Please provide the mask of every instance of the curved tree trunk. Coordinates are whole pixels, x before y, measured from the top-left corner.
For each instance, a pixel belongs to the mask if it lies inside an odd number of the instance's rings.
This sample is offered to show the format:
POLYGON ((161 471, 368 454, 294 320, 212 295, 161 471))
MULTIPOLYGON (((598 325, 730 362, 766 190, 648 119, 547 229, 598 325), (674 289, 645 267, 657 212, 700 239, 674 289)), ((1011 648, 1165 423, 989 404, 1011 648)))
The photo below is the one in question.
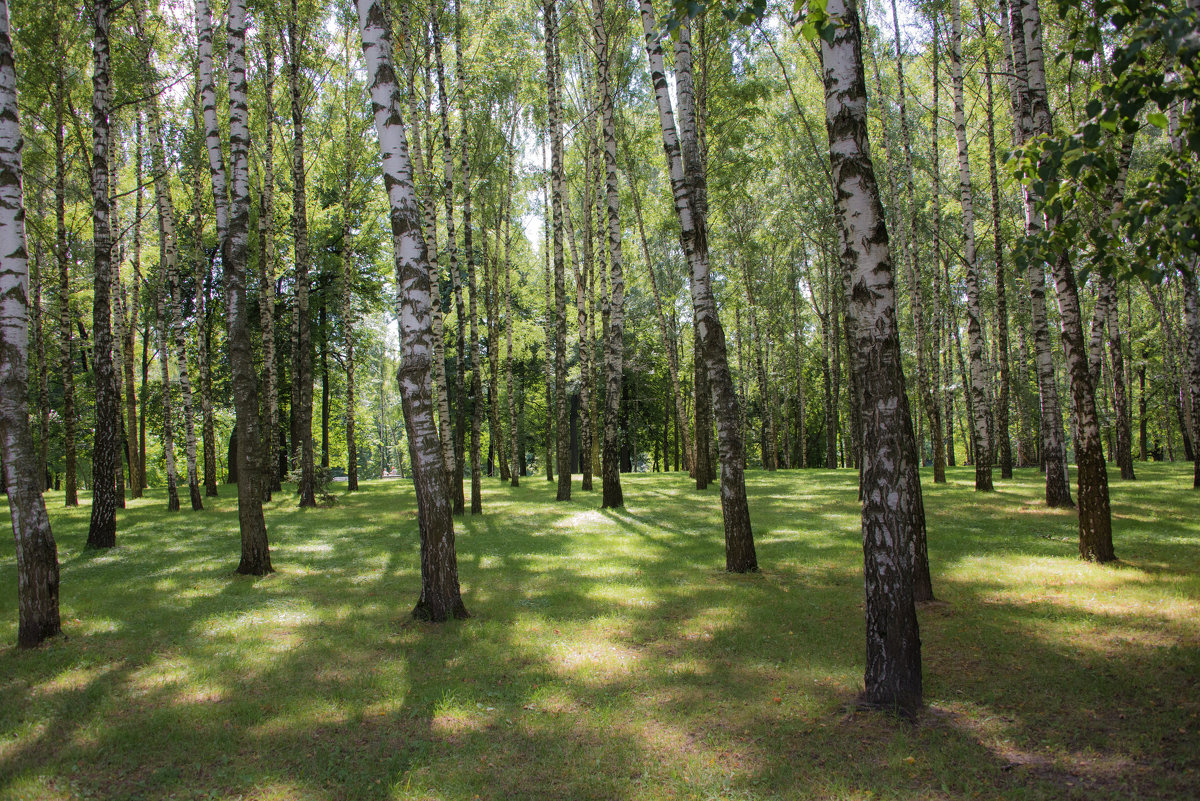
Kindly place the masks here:
POLYGON ((912 548, 915 536, 911 506, 921 497, 919 476, 911 460, 916 451, 904 385, 896 312, 896 295, 887 233, 867 141, 866 96, 861 57, 861 38, 853 1, 831 0, 826 10, 837 25, 832 40, 821 44, 831 162, 838 192, 836 206, 838 220, 843 229, 852 288, 849 299, 854 336, 852 365, 860 373, 859 387, 863 397, 863 494, 862 523, 866 593, 867 647, 864 704, 912 716, 922 705, 920 642, 913 592, 912 548))
POLYGON ((21 158, 22 139, 18 114, 16 73, 10 36, 7 0, 0 0, 0 344, 0 441, 17 561, 18 628, 17 641, 19 648, 33 647, 61 631, 59 608, 59 570, 56 547, 42 493, 43 477, 36 474, 39 467, 27 416, 28 371, 28 324, 27 269, 21 158))
POLYGON ((430 286, 425 244, 420 234, 421 214, 416 201, 401 109, 402 103, 393 65, 390 27, 380 0, 357 0, 357 11, 382 160, 384 179, 390 202, 390 217, 396 268, 402 280, 398 287, 401 327, 402 365, 397 375, 412 454, 421 543, 422 583, 421 597, 413 613, 417 618, 435 621, 468 617, 459 588, 454 540, 454 527, 433 407, 431 372, 433 354, 430 286))
POLYGON ((110 302, 113 270, 110 212, 109 161, 110 130, 109 109, 110 97, 109 0, 93 0, 92 9, 94 28, 93 53, 93 147, 92 155, 93 235, 93 366, 96 398, 92 466, 92 505, 87 545, 94 548, 106 548, 115 546, 116 520, 116 479, 120 438, 120 412, 114 368, 110 302))
POLYGON ((728 365, 725 337, 711 288, 707 236, 707 192, 698 139, 691 68, 690 26, 686 21, 680 26, 676 46, 676 92, 679 102, 680 121, 678 134, 663 65, 663 53, 651 0, 640 0, 640 11, 676 211, 691 272, 691 290, 697 338, 716 413, 721 467, 721 494, 725 533, 726 569, 734 573, 758 570, 745 488, 743 443, 739 425, 739 404, 728 365))

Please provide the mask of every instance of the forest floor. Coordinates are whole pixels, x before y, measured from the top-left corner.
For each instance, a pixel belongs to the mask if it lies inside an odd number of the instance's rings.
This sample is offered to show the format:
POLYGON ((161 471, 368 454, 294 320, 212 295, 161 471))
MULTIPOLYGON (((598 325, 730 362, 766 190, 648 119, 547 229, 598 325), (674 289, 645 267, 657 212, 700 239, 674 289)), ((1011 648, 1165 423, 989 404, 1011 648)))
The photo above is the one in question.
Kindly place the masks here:
POLYGON ((915 725, 853 707, 864 673, 863 595, 855 475, 852 471, 751 472, 748 481, 761 574, 725 574, 718 490, 696 493, 684 474, 623 476, 626 509, 600 512, 598 490, 558 505, 545 478, 530 477, 517 490, 485 479, 484 515, 456 520, 460 575, 471 620, 433 626, 409 619, 420 585, 414 497, 408 481, 369 482, 332 508, 300 511, 286 491, 267 508, 275 574, 261 579, 233 575, 239 549, 233 487, 202 512, 166 513, 163 495, 155 492, 119 514, 118 548, 104 552, 84 550, 89 508, 63 510, 60 495, 47 495, 61 560, 64 636, 30 653, 16 651, 15 564, 11 537, 0 538, 0 799, 738 799, 1183 798, 1200 796, 1200 494, 1192 491, 1190 466, 1138 464, 1137 483, 1111 479, 1118 565, 1099 566, 1078 561, 1074 513, 1043 509, 1038 472, 1023 471, 989 495, 974 494, 971 468, 952 469, 948 486, 923 475, 936 603, 920 611, 927 709, 915 725))

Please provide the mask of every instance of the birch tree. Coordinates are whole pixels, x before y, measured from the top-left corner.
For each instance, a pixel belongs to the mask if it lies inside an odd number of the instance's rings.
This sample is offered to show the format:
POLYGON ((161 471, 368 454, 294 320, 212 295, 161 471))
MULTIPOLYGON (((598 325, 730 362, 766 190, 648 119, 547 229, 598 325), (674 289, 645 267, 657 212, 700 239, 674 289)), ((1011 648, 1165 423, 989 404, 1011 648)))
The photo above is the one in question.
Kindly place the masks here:
MULTIPOLYGON (((558 25, 557 0, 543 0, 547 78, 547 94, 551 157, 551 209, 552 217, 554 301, 554 356, 556 440, 555 454, 558 477, 556 501, 570 500, 572 476, 569 457, 570 441, 569 410, 566 389, 566 341, 567 331, 563 216, 564 212, 564 164, 562 124, 562 105, 560 97, 560 68, 557 41, 559 34, 558 25)), ((608 471, 602 463, 602 471, 608 471)))
POLYGON ((837 190, 836 215, 843 232, 851 289, 849 298, 855 358, 850 360, 859 374, 863 406, 862 524, 866 593, 867 647, 864 704, 912 716, 922 705, 920 642, 913 591, 913 506, 921 496, 920 480, 910 458, 916 453, 904 384, 897 320, 894 274, 884 216, 867 141, 867 101, 861 53, 861 35, 854 0, 830 0, 826 9, 834 28, 832 37, 821 44, 831 165, 837 190))
MULTIPOLYGON (((248 120, 245 43, 246 15, 245 0, 230 0, 227 22, 230 137, 230 172, 228 210, 228 236, 224 243, 226 313, 237 435, 238 508, 241 539, 241 556, 237 573, 264 576, 273 571, 262 504, 261 465, 258 389, 250 335, 247 284, 250 192, 249 179, 249 159, 250 137, 248 120)), ((226 181, 217 177, 223 170, 219 148, 215 153, 210 145, 210 165, 213 176, 214 200, 223 205, 224 198, 217 198, 218 184, 224 192, 226 181)))
POLYGON ((726 343, 711 287, 707 232, 707 193, 696 128, 694 89, 691 77, 690 26, 686 21, 680 26, 676 49, 676 93, 680 110, 678 130, 666 78, 662 48, 651 0, 640 0, 639 7, 675 207, 690 271, 698 363, 707 377, 717 420, 721 469, 721 494, 725 533, 726 569, 734 573, 758 570, 746 496, 744 474, 744 449, 739 423, 739 406, 726 355, 726 343))
POLYGON ((22 141, 18 108, 16 71, 10 34, 7 0, 0 0, 0 443, 17 559, 18 647, 31 648, 60 632, 59 595, 59 570, 56 547, 42 493, 42 477, 37 474, 38 461, 27 417, 28 369, 28 281, 21 157, 22 141))
POLYGON ((966 127, 962 59, 962 25, 960 0, 951 0, 951 70, 954 104, 953 119, 958 154, 960 202, 963 220, 963 256, 965 263, 970 374, 970 388, 974 426, 975 487, 977 491, 991 491, 993 487, 991 468, 992 463, 991 444, 988 437, 988 414, 987 381, 984 362, 985 348, 980 300, 981 278, 976 246, 973 191, 966 127))
POLYGON ((401 282, 397 287, 400 309, 402 363, 397 375, 412 456, 421 540, 422 591, 413 616, 436 622, 468 616, 459 587, 454 540, 454 526, 432 400, 431 368, 433 355, 430 286, 425 243, 421 235, 420 211, 416 200, 401 108, 402 103, 393 63, 390 27, 381 0, 357 0, 356 5, 386 189, 388 194, 395 263, 401 282))
POLYGON ((109 167, 110 121, 110 55, 109 40, 110 10, 108 0, 93 0, 92 9, 94 30, 93 47, 92 169, 93 231, 93 369, 96 397, 92 466, 93 494, 87 545, 94 548, 106 548, 115 546, 116 528, 116 474, 120 467, 117 461, 120 439, 120 412, 113 358, 110 299, 113 282, 112 243, 110 213, 109 167))

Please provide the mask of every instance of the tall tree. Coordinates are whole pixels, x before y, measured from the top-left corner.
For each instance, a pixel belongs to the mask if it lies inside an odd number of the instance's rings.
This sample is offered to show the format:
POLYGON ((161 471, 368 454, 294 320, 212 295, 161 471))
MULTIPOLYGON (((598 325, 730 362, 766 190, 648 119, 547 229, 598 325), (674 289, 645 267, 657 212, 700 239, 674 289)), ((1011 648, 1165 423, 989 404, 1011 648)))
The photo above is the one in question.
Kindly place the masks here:
POLYGON ((972 402, 975 466, 975 487, 978 492, 993 490, 991 443, 988 436, 988 407, 984 336, 980 297, 982 286, 975 236, 974 202, 966 124, 962 59, 962 24, 960 0, 951 0, 951 70, 954 104, 953 120, 958 152, 960 200, 963 222, 963 256, 965 264, 970 375, 970 391, 972 402))
MULTIPOLYGON (((1031 298, 1031 331, 1033 338, 1036 372, 1040 397, 1042 454, 1046 470, 1046 502, 1051 507, 1073 506, 1068 483, 1062 416, 1059 401, 1046 314, 1045 289, 1045 265, 1037 259, 1030 259, 1026 267, 1025 276, 1031 298)), ((1017 90, 1014 117, 1018 144, 1022 144, 1036 133, 1026 54, 1026 36, 1023 21, 1023 0, 1007 0, 1010 12, 1012 60, 1017 90)), ((1043 221, 1036 207, 1036 196, 1027 190, 1025 194, 1025 222, 1027 232, 1033 233, 1042 230, 1043 221)))
POLYGON ((110 55, 109 40, 110 10, 108 0, 94 0, 92 7, 94 29, 93 48, 92 166, 93 222, 93 367, 96 397, 92 463, 93 497, 87 545, 96 548, 114 547, 116 532, 116 476, 120 437, 120 413, 113 359, 110 298, 113 281, 109 178, 110 110, 110 55))
POLYGON ((347 29, 345 52, 346 91, 345 116, 345 157, 341 207, 342 261, 340 313, 344 346, 344 363, 346 386, 344 421, 348 490, 358 491, 358 471, 355 423, 356 399, 354 346, 356 315, 353 293, 355 271, 351 214, 352 183, 357 170, 355 157, 353 120, 355 95, 352 78, 354 65, 350 55, 350 31, 347 29))
POLYGON ((605 345, 605 423, 602 465, 602 508, 618 508, 624 504, 617 461, 618 442, 616 425, 622 392, 624 341, 624 302, 625 297, 618 182, 616 160, 616 141, 613 96, 609 67, 608 37, 604 13, 604 0, 592 0, 593 30, 595 41, 597 80, 600 102, 604 168, 611 295, 609 327, 605 345))
POLYGON ((991 50, 987 37, 987 17, 981 5, 979 11, 986 93, 986 129, 987 133, 991 219, 992 223, 997 337, 996 344, 999 366, 999 388, 996 406, 997 454, 1002 479, 1012 479, 1013 458, 1011 450, 1009 416, 1011 385, 1008 327, 1007 278, 1004 263, 1004 249, 995 134, 994 97, 991 50))
POLYGON ((22 140, 18 112, 16 72, 10 35, 7 0, 0 0, 0 443, 17 558, 18 624, 18 647, 33 647, 61 631, 59 608, 59 570, 56 547, 42 493, 42 480, 27 418, 28 371, 28 283, 21 159, 22 140))
POLYGON ((449 103, 442 52, 442 40, 437 1, 431 5, 432 38, 437 78, 443 160, 443 194, 446 213, 447 241, 447 260, 455 302, 457 337, 457 353, 455 367, 455 415, 453 432, 447 431, 443 435, 450 438, 453 444, 455 463, 449 479, 454 514, 465 512, 465 498, 463 488, 466 397, 465 375, 466 363, 466 314, 463 303, 454 212, 453 154, 450 134, 449 103))
POLYGON ((558 475, 556 499, 561 501, 569 500, 571 495, 570 437, 569 408, 566 390, 566 343, 567 329, 563 227, 564 201, 564 162, 560 84, 561 78, 558 45, 559 32, 557 0, 544 0, 543 8, 547 78, 547 94, 551 157, 551 200, 553 251, 554 309, 554 365, 555 387, 554 403, 556 424, 556 464, 558 475))
POLYGON ((264 115, 264 136, 262 162, 262 180, 258 228, 261 265, 259 287, 259 303, 263 361, 262 491, 264 500, 269 500, 272 492, 281 490, 280 472, 277 465, 277 442, 279 413, 278 380, 275 347, 275 272, 274 203, 275 197, 274 146, 275 112, 274 89, 275 76, 274 33, 271 13, 264 13, 260 23, 262 28, 264 115))
POLYGON ((471 373, 470 399, 472 412, 470 438, 471 514, 482 513, 481 489, 480 439, 483 409, 481 355, 479 349, 476 266, 473 244, 470 144, 466 70, 463 49, 463 22, 460 0, 455 0, 455 29, 456 73, 460 119, 460 146, 463 195, 462 207, 463 219, 463 242, 467 273, 469 332, 468 356, 471 373))
POLYGON ((237 434, 238 508, 241 539, 241 555, 237 573, 262 576, 273 571, 262 505, 260 438, 258 390, 249 327, 249 310, 247 286, 250 190, 249 181, 249 158, 250 138, 247 102, 245 39, 246 21, 245 0, 230 0, 227 23, 230 136, 230 176, 228 201, 218 193, 226 192, 224 173, 218 139, 215 153, 209 138, 210 166, 213 176, 214 198, 218 205, 227 205, 227 238, 223 241, 224 254, 226 315, 237 434))
POLYGON ((402 363, 397 375, 412 456, 421 540, 422 591, 413 616, 435 622, 468 617, 459 588, 454 540, 454 525, 433 409, 431 371, 433 354, 430 287, 428 267, 401 109, 402 103, 393 63, 390 26, 380 0, 357 0, 357 10, 388 198, 396 268, 402 280, 397 287, 400 307, 402 363))
POLYGON ((55 210, 56 220, 55 254, 58 270, 58 302, 61 376, 63 392, 64 470, 63 488, 65 507, 78 506, 77 482, 76 421, 74 382, 74 347, 70 306, 71 288, 69 270, 70 259, 66 223, 66 186, 67 158, 65 140, 67 105, 67 67, 60 26, 57 18, 52 25, 51 51, 55 54, 56 66, 54 93, 55 210))
POLYGON ((676 92, 679 108, 678 132, 666 79, 662 48, 651 0, 640 0, 639 7, 676 211, 690 272, 696 342, 700 343, 696 358, 702 361, 716 412, 721 468, 721 494, 725 531, 726 569, 734 573, 758 570, 745 488, 743 443, 739 423, 739 406, 726 355, 726 343, 711 286, 707 230, 707 190, 697 133, 694 86, 691 74, 690 23, 681 24, 676 45, 676 92))
POLYGON ((295 256, 295 286, 294 313, 296 361, 293 366, 293 381, 299 387, 298 406, 294 411, 299 443, 293 443, 293 448, 299 447, 300 461, 299 503, 302 508, 316 506, 314 445, 312 435, 313 378, 311 331, 309 316, 309 273, 311 258, 308 234, 305 152, 305 102, 301 89, 300 60, 304 45, 297 0, 291 0, 287 18, 288 76, 293 138, 291 166, 292 178, 292 222, 295 256))
MULTIPOLYGON (((1079 546, 1081 558, 1101 562, 1115 560, 1112 538, 1111 516, 1106 468, 1095 401, 1095 393, 1089 366, 1076 278, 1069 252, 1063 251, 1051 265, 1062 326, 1062 343, 1070 380, 1075 424, 1075 440, 1079 501, 1079 546)), ((1047 93, 1042 45, 1040 13, 1037 0, 1019 0, 1024 43, 1024 68, 1018 66, 1018 79, 1023 81, 1028 112, 1022 115, 1023 135, 1027 142, 1038 134, 1053 136, 1053 126, 1047 93)), ((1039 197, 1032 184, 1026 184, 1027 229, 1031 235, 1045 227, 1052 229, 1059 221, 1053 217, 1042 219, 1038 205, 1039 197)), ((1031 259, 1035 272, 1042 270, 1038 259, 1031 259)), ((1014 47, 1019 63, 1021 49, 1014 47)))
POLYGON ((866 591, 867 659, 864 703, 912 716, 922 705, 920 642, 913 591, 912 545, 915 537, 911 507, 921 496, 919 477, 911 458, 916 452, 904 383, 896 310, 896 293, 888 237, 867 138, 867 101, 861 51, 861 34, 854 0, 830 0, 826 10, 834 27, 832 36, 821 43, 831 164, 837 189, 836 214, 845 233, 846 263, 852 287, 849 297, 853 336, 854 368, 859 371, 863 408, 862 524, 866 591))

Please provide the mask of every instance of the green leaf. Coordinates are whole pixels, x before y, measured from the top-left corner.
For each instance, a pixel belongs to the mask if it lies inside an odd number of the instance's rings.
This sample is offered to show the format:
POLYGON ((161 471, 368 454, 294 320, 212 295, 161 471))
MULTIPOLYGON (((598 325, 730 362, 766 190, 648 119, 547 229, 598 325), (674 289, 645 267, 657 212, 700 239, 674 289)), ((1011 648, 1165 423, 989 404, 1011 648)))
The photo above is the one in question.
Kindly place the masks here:
POLYGON ((1148 122, 1160 129, 1166 130, 1168 124, 1168 119, 1166 115, 1160 112, 1152 112, 1147 115, 1148 122))

